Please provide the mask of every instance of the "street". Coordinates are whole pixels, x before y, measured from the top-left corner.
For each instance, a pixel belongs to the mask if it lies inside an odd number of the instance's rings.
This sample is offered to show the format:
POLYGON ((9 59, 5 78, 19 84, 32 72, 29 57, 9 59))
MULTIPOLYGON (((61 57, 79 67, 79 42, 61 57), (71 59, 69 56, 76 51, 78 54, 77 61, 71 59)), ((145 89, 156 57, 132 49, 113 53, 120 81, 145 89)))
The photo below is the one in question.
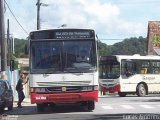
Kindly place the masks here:
POLYGON ((6 110, 2 117, 3 118, 4 116, 9 118, 21 120, 32 120, 30 119, 39 120, 52 120, 57 119, 62 120, 60 119, 71 120, 89 120, 96 119, 94 120, 100 119, 98 120, 109 119, 151 119, 155 120, 156 119, 160 120, 160 95, 156 94, 157 95, 152 94, 154 95, 149 95, 145 97, 139 97, 132 95, 125 97, 120 97, 116 95, 112 95, 100 96, 99 98, 99 102, 96 103, 96 109, 93 111, 86 111, 85 107, 81 107, 78 105, 58 105, 53 108, 48 107, 44 110, 46 111, 42 113, 38 113, 36 110, 36 106, 34 103, 33 105, 29 103, 23 103, 24 108, 17 108, 15 103, 14 108, 11 112, 6 110))

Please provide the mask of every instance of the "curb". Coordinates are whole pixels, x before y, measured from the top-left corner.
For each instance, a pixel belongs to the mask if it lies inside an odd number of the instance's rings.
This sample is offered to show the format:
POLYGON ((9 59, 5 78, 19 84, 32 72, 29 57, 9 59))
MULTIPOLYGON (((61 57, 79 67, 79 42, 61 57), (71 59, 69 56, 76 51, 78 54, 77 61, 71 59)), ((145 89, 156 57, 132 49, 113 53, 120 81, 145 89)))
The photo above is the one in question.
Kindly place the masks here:
MULTIPOLYGON (((30 98, 25 98, 23 101, 23 103, 31 103, 30 98)), ((18 99, 14 99, 14 103, 18 102, 18 99)))

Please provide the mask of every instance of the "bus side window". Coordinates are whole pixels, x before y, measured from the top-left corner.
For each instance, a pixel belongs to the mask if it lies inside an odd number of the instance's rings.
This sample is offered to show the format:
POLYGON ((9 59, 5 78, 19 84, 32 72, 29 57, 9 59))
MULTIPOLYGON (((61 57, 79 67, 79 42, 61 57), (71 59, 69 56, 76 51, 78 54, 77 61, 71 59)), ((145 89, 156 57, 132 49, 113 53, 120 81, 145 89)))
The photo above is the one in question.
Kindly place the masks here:
POLYGON ((141 70, 141 74, 147 74, 148 72, 148 68, 142 68, 141 70))
POLYGON ((125 75, 128 77, 132 75, 133 74, 132 71, 127 68, 126 67, 125 75))

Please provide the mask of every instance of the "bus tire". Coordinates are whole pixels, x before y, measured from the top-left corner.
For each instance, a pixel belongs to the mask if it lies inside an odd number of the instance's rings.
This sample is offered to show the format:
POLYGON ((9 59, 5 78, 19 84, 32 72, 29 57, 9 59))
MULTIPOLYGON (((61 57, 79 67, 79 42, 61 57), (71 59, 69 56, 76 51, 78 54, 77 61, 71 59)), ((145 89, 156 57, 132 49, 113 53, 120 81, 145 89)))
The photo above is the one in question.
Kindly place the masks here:
POLYGON ((122 92, 118 92, 118 95, 121 97, 125 97, 127 94, 128 93, 122 92))
POLYGON ((13 110, 13 99, 12 97, 12 102, 11 100, 9 107, 8 105, 8 109, 9 111, 13 110))
POLYGON ((4 111, 4 107, 1 107, 0 109, 0 113, 3 113, 4 111))
POLYGON ((137 88, 136 92, 139 97, 142 97, 146 95, 147 94, 147 90, 144 84, 142 84, 142 83, 138 85, 137 88))
POLYGON ((44 110, 44 105, 42 104, 37 104, 37 111, 39 112, 43 112, 44 110))
POLYGON ((103 95, 106 95, 106 93, 107 92, 103 91, 103 95))
POLYGON ((89 111, 91 111, 95 109, 95 102, 93 101, 88 101, 87 107, 89 111))

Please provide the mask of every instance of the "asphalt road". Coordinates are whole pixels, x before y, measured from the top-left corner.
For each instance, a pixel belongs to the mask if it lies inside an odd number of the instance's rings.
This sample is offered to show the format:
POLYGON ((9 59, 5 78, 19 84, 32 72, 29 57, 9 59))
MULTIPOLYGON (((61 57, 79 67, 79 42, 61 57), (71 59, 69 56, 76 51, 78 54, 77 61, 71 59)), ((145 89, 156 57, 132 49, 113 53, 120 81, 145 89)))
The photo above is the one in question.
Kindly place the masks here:
POLYGON ((145 120, 160 120, 160 95, 156 94, 157 95, 151 95, 144 97, 139 97, 131 95, 126 97, 120 97, 116 95, 103 96, 99 97, 99 101, 96 104, 96 109, 93 111, 87 111, 85 108, 78 105, 58 105, 53 108, 47 107, 43 113, 38 113, 36 110, 36 105, 33 105, 29 103, 23 103, 24 108, 17 108, 16 105, 12 111, 8 111, 6 110, 1 116, 1 118, 9 118, 12 120, 117 120, 122 119, 127 120, 134 120, 138 119, 145 120))

